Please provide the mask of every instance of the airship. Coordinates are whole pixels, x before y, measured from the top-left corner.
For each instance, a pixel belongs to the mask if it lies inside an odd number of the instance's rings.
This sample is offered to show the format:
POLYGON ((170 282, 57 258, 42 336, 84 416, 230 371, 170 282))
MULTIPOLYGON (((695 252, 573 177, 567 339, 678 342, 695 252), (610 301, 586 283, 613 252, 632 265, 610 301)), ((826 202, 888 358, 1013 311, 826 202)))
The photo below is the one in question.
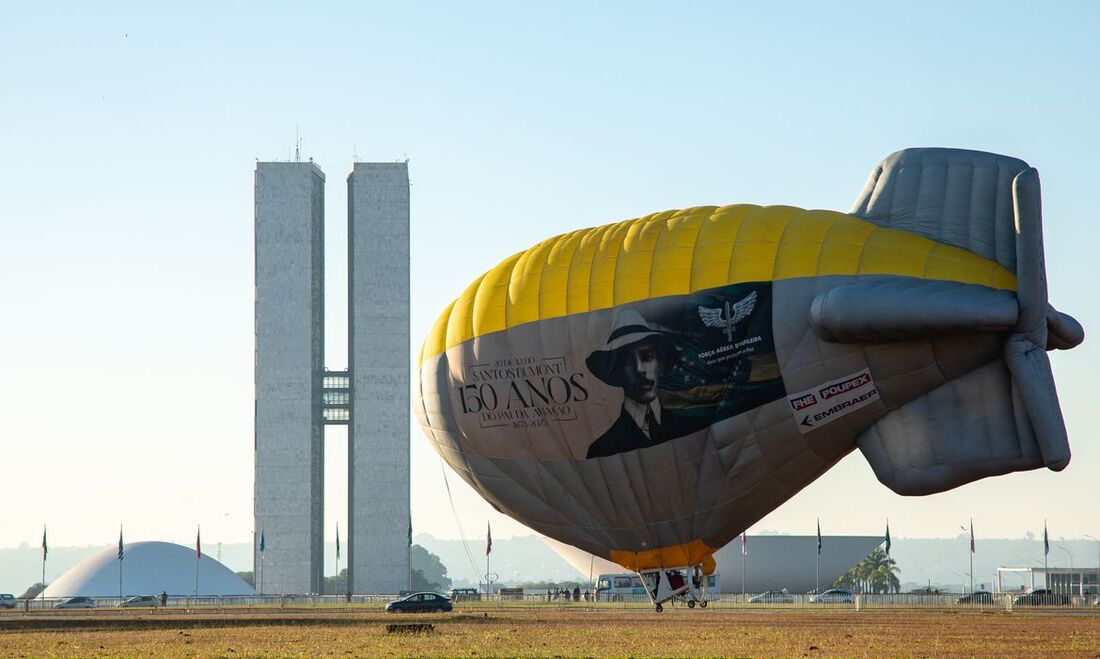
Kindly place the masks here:
POLYGON ((1022 160, 990 153, 946 148, 911 148, 894 153, 874 168, 850 212, 738 204, 667 211, 552 237, 504 260, 473 282, 440 315, 419 351, 414 408, 424 433, 443 459, 494 507, 540 533, 638 572, 657 608, 675 597, 706 606, 701 577, 714 570, 714 553, 858 448, 883 484, 904 496, 937 493, 983 478, 1045 467, 1058 472, 1070 461, 1070 448, 1046 351, 1073 348, 1085 338, 1080 323, 1048 304, 1038 172, 1022 160))

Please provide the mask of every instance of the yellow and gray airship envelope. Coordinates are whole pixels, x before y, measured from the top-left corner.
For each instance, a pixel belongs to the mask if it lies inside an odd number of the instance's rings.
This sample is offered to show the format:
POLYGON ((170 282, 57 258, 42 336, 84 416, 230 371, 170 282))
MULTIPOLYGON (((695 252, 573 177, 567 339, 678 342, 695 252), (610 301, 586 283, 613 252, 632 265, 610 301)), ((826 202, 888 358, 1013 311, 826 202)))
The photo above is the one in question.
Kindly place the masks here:
POLYGON ((1021 160, 987 153, 935 148, 897 151, 875 168, 850 213, 742 204, 669 211, 553 237, 505 260, 471 284, 441 315, 420 350, 416 412, 424 431, 444 460, 495 507, 539 532, 637 571, 700 565, 712 571, 712 553, 798 492, 858 446, 883 484, 900 494, 919 495, 944 491, 984 477, 1043 467, 1061 471, 1071 457, 1046 350, 1071 348, 1084 340, 1081 325, 1047 304, 1038 173, 1021 160))

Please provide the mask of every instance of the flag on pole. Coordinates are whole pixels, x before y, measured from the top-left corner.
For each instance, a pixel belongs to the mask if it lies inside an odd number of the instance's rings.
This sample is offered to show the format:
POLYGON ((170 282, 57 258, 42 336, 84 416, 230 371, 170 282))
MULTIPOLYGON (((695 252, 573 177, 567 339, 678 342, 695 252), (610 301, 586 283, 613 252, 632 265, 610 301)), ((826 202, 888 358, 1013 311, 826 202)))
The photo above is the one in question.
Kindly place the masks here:
POLYGON ((744 531, 741 535, 741 549, 743 555, 747 555, 747 539, 746 534, 744 531))
POLYGON ((261 529, 261 534, 259 546, 259 550, 262 556, 265 550, 265 540, 264 531, 265 530, 261 529))
POLYGON ((972 519, 970 521, 970 550, 971 554, 975 554, 975 540, 973 524, 972 519))
POLYGON ((820 528, 820 522, 818 517, 817 524, 817 552, 819 556, 821 554, 822 546, 822 538, 820 528))
POLYGON ((890 554, 891 546, 891 540, 888 519, 886 523, 885 540, 885 552, 888 556, 890 554))
POLYGON ((336 528, 336 559, 339 560, 341 556, 340 545, 340 540, 338 522, 336 528))
POLYGON ((196 559, 201 561, 201 525, 197 528, 196 545, 196 559))
POLYGON ((490 555, 492 548, 491 525, 492 524, 488 524, 487 529, 487 533, 486 556, 490 555))
POLYGON ((1044 556, 1048 555, 1050 546, 1049 545, 1049 540, 1046 521, 1044 519, 1044 533, 1043 537, 1044 551, 1044 556))
POLYGON ((124 553, 123 534, 122 527, 120 524, 120 534, 118 543, 117 560, 122 561, 124 558, 124 553))
POLYGON ((408 546, 411 547, 413 543, 411 519, 410 518, 408 529, 408 546))
POLYGON ((42 540, 42 558, 45 562, 48 553, 47 536, 46 526, 44 525, 42 540))

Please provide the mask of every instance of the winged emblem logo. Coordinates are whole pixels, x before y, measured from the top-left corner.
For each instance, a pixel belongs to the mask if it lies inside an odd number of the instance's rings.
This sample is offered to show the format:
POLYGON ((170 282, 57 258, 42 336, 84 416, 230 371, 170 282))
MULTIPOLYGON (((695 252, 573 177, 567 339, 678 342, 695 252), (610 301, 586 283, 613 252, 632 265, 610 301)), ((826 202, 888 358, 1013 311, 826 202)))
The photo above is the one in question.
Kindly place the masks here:
POLYGON ((712 308, 699 306, 698 311, 701 319, 705 326, 718 328, 726 334, 727 341, 732 343, 732 335, 736 324, 747 318, 753 312, 757 299, 757 292, 753 291, 743 299, 731 305, 729 301, 725 301, 724 308, 712 308))

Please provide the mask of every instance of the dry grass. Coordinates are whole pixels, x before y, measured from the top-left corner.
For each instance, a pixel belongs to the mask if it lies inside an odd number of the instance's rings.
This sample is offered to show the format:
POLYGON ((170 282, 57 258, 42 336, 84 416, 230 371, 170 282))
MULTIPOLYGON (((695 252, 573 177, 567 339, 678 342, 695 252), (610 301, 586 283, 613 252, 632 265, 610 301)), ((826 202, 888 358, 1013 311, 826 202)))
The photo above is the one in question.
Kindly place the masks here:
POLYGON ((690 656, 1073 656, 1100 657, 1100 615, 1093 613, 959 613, 899 611, 798 611, 676 610, 659 613, 616 609, 593 611, 564 610, 508 611, 471 615, 456 614, 395 617, 377 613, 262 614, 245 616, 169 615, 77 619, 69 617, 46 629, 13 629, 12 618, 0 625, 0 652, 7 656, 222 656, 690 656), (385 632, 385 624, 408 621, 434 623, 436 632, 423 635, 392 635, 385 632))

